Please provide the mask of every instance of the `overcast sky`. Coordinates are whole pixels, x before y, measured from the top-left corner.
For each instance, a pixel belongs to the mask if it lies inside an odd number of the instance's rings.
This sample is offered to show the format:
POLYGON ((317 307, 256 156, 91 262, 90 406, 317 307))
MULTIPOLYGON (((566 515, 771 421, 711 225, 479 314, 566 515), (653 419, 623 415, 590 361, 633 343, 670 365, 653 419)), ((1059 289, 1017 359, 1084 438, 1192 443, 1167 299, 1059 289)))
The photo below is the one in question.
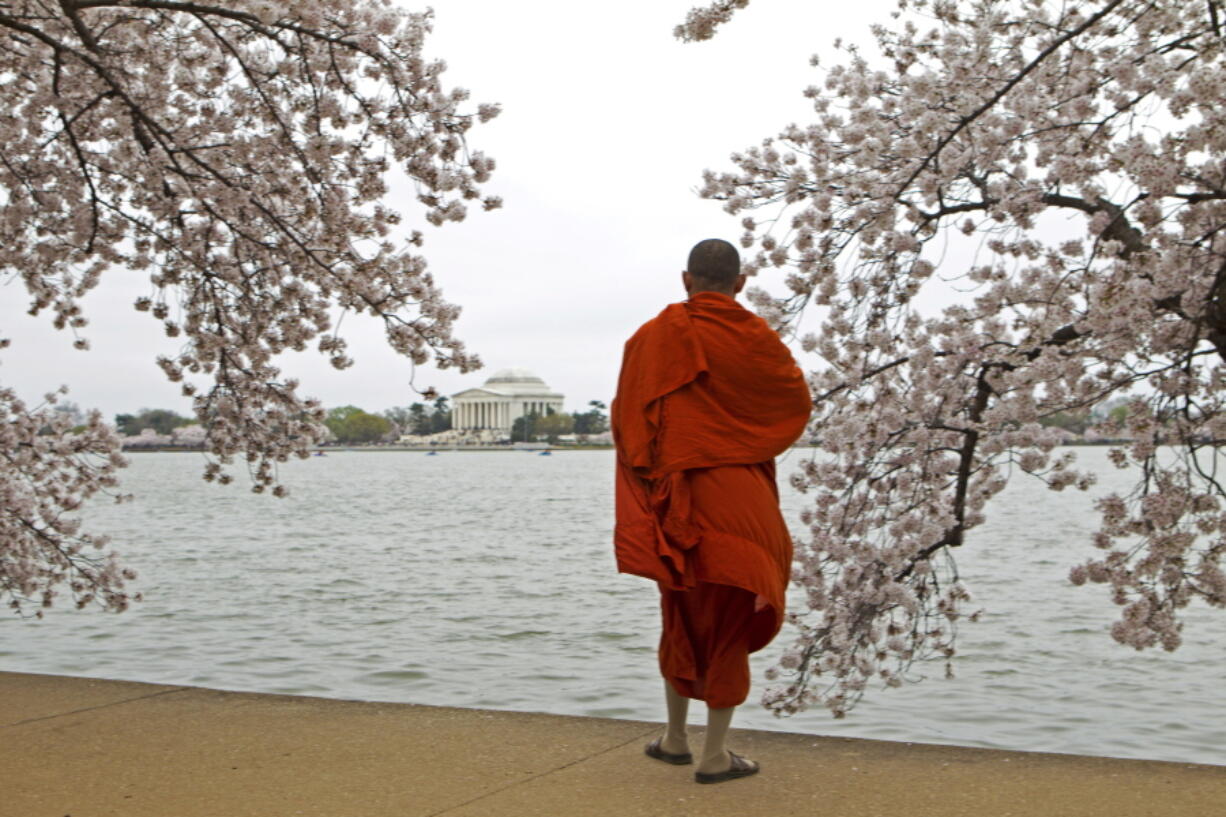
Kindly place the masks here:
MULTIPOLYGON (((421 368, 415 384, 450 394, 481 383, 498 368, 530 368, 566 397, 568 411, 613 395, 623 341, 668 302, 683 298, 678 277, 691 244, 705 237, 739 238, 739 221, 695 194, 703 168, 729 169, 728 155, 813 116, 801 90, 821 77, 807 62, 813 52, 831 56, 835 37, 869 43, 868 24, 887 21, 894 4, 886 0, 834 4, 792 0, 755 0, 709 43, 683 44, 670 33, 696 0, 625 0, 614 4, 567 0, 433 0, 436 17, 428 52, 447 61, 446 84, 469 88, 475 102, 501 102, 503 115, 471 131, 471 146, 492 155, 499 164, 486 192, 504 196, 504 210, 473 213, 465 223, 429 228, 406 196, 392 196, 390 203, 405 214, 404 231, 422 227, 428 239, 423 250, 448 300, 464 307, 457 333, 483 358, 485 369, 467 375, 421 368)), ((30 402, 63 383, 71 388, 69 399, 112 415, 145 407, 165 407, 188 414, 190 405, 153 365, 155 354, 177 350, 149 316, 132 311, 131 302, 150 288, 145 276, 116 269, 85 302, 91 351, 73 351, 70 336, 24 314, 28 299, 19 281, 9 283, 0 305, 0 333, 14 342, 0 357, 0 381, 30 402)), ((337 373, 316 352, 286 356, 283 369, 328 406, 354 404, 373 412, 418 399, 409 386, 410 365, 385 347, 380 322, 350 315, 343 325, 356 365, 337 373)), ((779 280, 764 276, 759 283, 779 289, 779 280)))

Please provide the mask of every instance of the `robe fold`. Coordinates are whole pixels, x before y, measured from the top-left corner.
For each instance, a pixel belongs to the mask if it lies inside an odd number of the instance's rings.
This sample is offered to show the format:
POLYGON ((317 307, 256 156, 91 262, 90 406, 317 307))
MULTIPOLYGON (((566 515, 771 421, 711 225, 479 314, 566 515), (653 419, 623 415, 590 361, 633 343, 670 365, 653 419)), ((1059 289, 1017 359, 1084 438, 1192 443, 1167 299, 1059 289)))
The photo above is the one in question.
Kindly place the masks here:
POLYGON ((808 388, 788 349, 764 321, 728 296, 702 291, 683 303, 672 304, 641 327, 626 344, 611 420, 617 450, 615 552, 619 571, 651 578, 660 587, 663 625, 659 654, 661 672, 679 693, 721 708, 742 703, 749 690, 748 654, 767 645, 782 625, 792 552, 791 539, 779 510, 773 460, 802 434, 812 406, 808 388))

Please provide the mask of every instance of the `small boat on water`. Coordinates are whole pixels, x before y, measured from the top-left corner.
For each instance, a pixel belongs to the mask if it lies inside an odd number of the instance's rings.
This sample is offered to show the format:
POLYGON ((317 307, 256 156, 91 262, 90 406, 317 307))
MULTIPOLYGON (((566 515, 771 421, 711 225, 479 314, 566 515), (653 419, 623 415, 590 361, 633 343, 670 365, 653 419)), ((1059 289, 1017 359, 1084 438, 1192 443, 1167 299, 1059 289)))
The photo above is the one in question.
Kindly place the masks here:
POLYGON ((427 457, 428 456, 436 456, 437 452, 433 450, 426 452, 427 457))
POLYGON ((549 456, 551 455, 551 451, 547 450, 544 450, 539 452, 539 456, 549 456))
POLYGON ((325 452, 321 451, 315 451, 313 456, 320 457, 326 456, 325 452))

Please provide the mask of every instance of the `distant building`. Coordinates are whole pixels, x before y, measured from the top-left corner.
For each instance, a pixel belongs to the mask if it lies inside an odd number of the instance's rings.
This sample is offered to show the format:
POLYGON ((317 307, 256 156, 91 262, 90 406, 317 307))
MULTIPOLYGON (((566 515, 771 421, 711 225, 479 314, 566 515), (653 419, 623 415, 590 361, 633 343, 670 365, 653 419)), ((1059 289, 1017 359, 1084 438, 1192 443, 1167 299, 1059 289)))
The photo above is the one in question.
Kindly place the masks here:
POLYGON ((452 395, 452 429, 464 431, 489 431, 499 435, 510 435, 513 423, 520 417, 535 413, 542 416, 562 412, 564 395, 552 392, 542 379, 527 369, 512 368, 499 371, 488 378, 482 387, 468 389, 452 395))

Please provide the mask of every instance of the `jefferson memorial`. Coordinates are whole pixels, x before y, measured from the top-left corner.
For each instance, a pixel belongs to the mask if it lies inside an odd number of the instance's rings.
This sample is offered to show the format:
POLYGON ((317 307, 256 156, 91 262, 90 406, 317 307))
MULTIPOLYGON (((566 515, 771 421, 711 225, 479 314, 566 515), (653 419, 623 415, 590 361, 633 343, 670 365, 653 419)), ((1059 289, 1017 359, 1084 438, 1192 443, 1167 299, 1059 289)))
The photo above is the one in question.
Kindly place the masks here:
POLYGON ((562 413, 564 395, 552 392, 543 380, 527 369, 512 368, 500 370, 487 379, 482 387, 471 388, 452 395, 452 428, 464 431, 491 431, 509 436, 514 422, 519 417, 534 413, 543 416, 551 412, 562 413))

